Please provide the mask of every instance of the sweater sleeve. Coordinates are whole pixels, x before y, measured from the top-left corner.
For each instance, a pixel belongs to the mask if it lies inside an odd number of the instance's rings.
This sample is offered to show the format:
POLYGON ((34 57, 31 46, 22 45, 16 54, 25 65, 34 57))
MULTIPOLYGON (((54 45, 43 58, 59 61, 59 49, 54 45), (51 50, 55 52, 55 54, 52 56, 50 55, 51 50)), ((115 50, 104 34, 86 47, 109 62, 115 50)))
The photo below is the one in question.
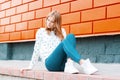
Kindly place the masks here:
POLYGON ((40 56, 40 47, 42 38, 42 34, 41 29, 39 29, 36 34, 36 39, 34 47, 34 49, 33 53, 32 58, 29 65, 29 69, 32 69, 36 63, 37 63, 40 56))

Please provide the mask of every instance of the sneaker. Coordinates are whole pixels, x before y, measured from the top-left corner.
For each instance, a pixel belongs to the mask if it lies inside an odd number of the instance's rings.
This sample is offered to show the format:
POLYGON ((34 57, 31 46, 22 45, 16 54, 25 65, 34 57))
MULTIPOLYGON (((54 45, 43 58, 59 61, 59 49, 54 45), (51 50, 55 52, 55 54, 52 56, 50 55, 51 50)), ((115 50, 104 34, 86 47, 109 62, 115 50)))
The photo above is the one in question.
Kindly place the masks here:
POLYGON ((91 63, 89 59, 85 60, 86 61, 82 64, 81 65, 82 69, 83 67, 83 72, 86 74, 90 74, 88 75, 93 74, 98 71, 91 63))
POLYGON ((74 73, 79 73, 79 71, 74 67, 73 62, 71 59, 68 59, 65 65, 65 67, 64 72, 69 73, 76 74, 74 73))

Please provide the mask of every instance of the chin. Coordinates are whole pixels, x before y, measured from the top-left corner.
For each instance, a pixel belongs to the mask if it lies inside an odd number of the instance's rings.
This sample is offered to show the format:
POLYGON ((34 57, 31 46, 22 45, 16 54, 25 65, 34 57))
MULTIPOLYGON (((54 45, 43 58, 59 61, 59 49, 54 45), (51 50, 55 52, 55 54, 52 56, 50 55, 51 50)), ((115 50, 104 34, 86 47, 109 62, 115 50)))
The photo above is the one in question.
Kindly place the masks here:
POLYGON ((49 29, 51 29, 51 27, 46 27, 49 29))
POLYGON ((47 26, 47 28, 52 28, 48 26, 47 26))

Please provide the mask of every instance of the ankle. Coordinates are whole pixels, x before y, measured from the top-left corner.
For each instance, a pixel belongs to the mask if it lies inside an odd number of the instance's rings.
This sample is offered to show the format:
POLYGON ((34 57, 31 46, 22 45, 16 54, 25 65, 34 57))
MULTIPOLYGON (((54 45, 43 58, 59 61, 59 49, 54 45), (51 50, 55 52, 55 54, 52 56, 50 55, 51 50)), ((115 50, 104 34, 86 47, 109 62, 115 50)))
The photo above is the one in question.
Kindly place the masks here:
POLYGON ((81 59, 79 63, 80 65, 84 63, 86 61, 83 59, 81 59))

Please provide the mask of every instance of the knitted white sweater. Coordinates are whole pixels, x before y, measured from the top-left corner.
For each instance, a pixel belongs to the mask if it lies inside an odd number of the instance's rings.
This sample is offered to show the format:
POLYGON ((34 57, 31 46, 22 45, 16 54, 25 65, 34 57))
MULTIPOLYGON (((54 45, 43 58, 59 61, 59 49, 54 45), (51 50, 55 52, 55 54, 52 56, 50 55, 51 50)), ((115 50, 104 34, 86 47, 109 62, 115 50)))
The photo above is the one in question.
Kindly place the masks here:
MULTIPOLYGON (((61 41, 54 33, 52 30, 50 33, 50 35, 48 35, 46 30, 44 29, 46 28, 41 28, 37 31, 36 36, 36 40, 33 53, 31 61, 29 65, 29 67, 31 70, 38 61, 39 57, 40 57, 42 62, 44 63, 46 58, 49 56, 58 45, 61 41)), ((66 37, 66 33, 64 29, 62 27, 62 31, 64 38, 66 37)))

